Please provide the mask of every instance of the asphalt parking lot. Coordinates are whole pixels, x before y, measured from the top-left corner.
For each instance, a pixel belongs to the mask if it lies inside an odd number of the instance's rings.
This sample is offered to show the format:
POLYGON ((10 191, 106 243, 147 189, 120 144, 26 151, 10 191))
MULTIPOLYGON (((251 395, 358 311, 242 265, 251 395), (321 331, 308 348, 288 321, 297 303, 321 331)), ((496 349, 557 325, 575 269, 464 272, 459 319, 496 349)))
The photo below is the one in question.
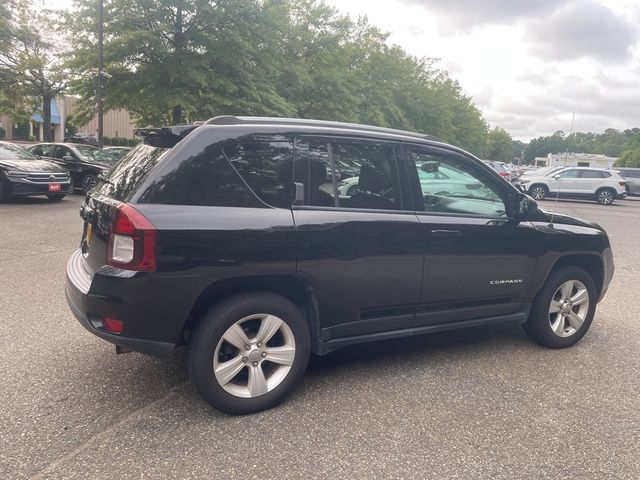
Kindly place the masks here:
MULTIPOLYGON (((282 406, 253 416, 229 417, 210 408, 189 385, 183 365, 184 351, 165 361, 133 353, 117 357, 112 346, 87 333, 73 318, 64 300, 64 263, 80 241, 81 223, 78 212, 82 197, 71 196, 58 203, 35 199, 0 205, 0 478, 244 478, 281 478, 638 479, 640 474, 640 197, 618 202, 608 208, 592 202, 560 201, 557 210, 601 223, 611 235, 616 264, 616 274, 588 335, 573 349, 549 351, 529 341, 518 326, 503 325, 355 347, 313 360, 300 389, 282 406)), ((542 208, 551 209, 554 202, 545 201, 542 208)))

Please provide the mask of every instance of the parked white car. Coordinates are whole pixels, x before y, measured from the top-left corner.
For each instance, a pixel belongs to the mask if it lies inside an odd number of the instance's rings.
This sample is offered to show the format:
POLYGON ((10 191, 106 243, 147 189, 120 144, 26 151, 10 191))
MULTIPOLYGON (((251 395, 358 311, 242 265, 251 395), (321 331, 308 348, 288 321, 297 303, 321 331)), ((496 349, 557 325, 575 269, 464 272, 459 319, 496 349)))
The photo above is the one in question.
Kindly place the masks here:
POLYGON ((522 178, 522 184, 531 196, 536 200, 542 200, 548 196, 567 198, 578 198, 593 199, 602 205, 611 205, 616 198, 621 199, 626 197, 625 180, 616 171, 597 168, 579 167, 570 167, 550 175, 529 175, 522 178))

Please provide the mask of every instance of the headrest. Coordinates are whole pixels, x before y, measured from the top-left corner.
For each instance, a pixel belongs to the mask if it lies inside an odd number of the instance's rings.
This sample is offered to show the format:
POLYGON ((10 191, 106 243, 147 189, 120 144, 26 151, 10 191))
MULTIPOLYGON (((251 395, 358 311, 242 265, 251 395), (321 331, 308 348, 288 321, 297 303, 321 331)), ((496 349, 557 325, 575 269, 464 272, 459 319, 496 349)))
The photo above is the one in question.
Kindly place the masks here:
POLYGON ((385 184, 386 182, 384 174, 370 164, 364 164, 361 168, 358 183, 361 191, 380 193, 385 189, 385 184))

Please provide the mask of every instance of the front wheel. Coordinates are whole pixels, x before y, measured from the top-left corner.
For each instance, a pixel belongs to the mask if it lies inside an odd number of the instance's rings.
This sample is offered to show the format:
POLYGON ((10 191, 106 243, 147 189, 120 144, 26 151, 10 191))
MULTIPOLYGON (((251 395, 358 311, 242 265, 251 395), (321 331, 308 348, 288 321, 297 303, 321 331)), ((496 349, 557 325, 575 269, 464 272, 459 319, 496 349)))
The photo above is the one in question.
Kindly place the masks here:
POLYGON ((549 276, 545 284, 536 297, 529 318, 524 326, 526 333, 539 343, 550 348, 563 348, 571 346, 580 340, 586 333, 593 319, 597 300, 597 291, 592 277, 584 270, 576 266, 567 266, 553 271, 549 276))
POLYGON ((529 193, 533 199, 537 201, 542 200, 547 196, 548 192, 547 188, 543 185, 534 185, 529 189, 529 193))
POLYGON ((199 392, 211 405, 224 412, 232 414, 245 414, 257 412, 277 405, 295 388, 305 371, 310 355, 310 333, 307 323, 299 309, 285 298, 269 293, 242 294, 224 302, 206 313, 192 334, 189 347, 188 364, 189 376, 199 392))
POLYGON ((83 177, 81 181, 81 186, 80 184, 82 191, 86 194, 90 190, 97 185, 98 181, 97 177, 95 175, 89 174, 83 177))
POLYGON ((604 188, 596 192, 596 200, 599 204, 604 205, 611 205, 614 201, 616 193, 614 190, 608 188, 604 188))

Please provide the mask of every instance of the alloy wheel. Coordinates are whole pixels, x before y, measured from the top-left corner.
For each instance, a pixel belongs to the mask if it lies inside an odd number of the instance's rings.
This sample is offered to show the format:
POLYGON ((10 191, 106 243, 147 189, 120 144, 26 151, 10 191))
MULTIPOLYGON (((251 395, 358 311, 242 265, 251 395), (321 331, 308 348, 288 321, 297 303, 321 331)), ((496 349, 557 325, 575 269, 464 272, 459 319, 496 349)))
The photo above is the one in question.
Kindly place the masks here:
POLYGON ((604 205, 608 205, 613 203, 613 194, 608 190, 604 190, 598 193, 598 202, 604 205))
POLYGON ((253 398, 268 393, 277 387, 287 377, 295 358, 296 348, 294 335, 289 326, 277 316, 268 314, 256 314, 241 319, 228 328, 216 346, 213 359, 213 368, 216 380, 225 391, 235 396, 243 398, 253 398))
POLYGON ((97 180, 94 176, 90 175, 88 175, 83 178, 81 183, 83 191, 86 193, 87 192, 91 189, 97 185, 97 180))
POLYGON ((559 337, 567 337, 571 336, 577 332, 585 321, 589 308, 589 294, 585 285, 581 282, 577 280, 568 280, 559 286, 552 298, 549 309, 549 323, 552 331, 559 337))
POLYGON ((542 187, 534 187, 531 191, 531 196, 536 200, 540 200, 544 199, 546 195, 546 190, 542 187))

